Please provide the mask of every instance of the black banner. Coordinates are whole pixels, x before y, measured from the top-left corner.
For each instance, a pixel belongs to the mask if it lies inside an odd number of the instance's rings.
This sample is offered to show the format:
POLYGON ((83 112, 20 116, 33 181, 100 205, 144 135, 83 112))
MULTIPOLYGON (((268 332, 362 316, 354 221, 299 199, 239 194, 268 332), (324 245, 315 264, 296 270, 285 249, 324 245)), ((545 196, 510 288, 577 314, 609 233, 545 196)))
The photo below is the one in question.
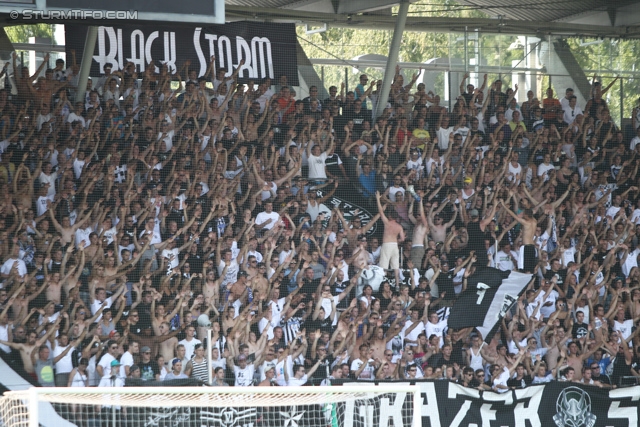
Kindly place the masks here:
MULTIPOLYGON (((484 392, 445 381, 424 381, 418 383, 421 390, 420 408, 423 427, 503 426, 520 427, 637 427, 640 414, 640 387, 632 387, 609 390, 577 383, 553 382, 499 394, 491 391, 484 392)), ((413 425, 413 395, 404 393, 374 394, 375 389, 372 383, 358 382, 347 382, 343 384, 363 386, 363 392, 371 392, 366 398, 319 405, 297 405, 295 399, 281 407, 232 406, 220 408, 161 408, 144 410, 145 426, 155 426, 161 420, 177 427, 191 425, 214 427, 256 427, 260 419, 267 426, 311 427, 324 426, 357 427, 409 427, 413 425)), ((327 389, 327 402, 331 401, 329 389, 327 389)), ((282 396, 283 403, 287 402, 286 396, 282 396)), ((333 384, 337 391, 341 386, 333 384)))
MULTIPOLYGON (((158 64, 167 64, 171 72, 178 71, 188 59, 191 63, 188 70, 195 70, 198 76, 204 75, 209 65, 211 56, 215 56, 216 68, 226 68, 229 76, 242 60, 246 61, 239 70, 239 82, 244 83, 253 80, 256 84, 261 79, 268 77, 276 83, 281 75, 287 75, 288 85, 298 86, 296 46, 297 42, 294 24, 248 23, 240 22, 221 25, 213 25, 201 27, 172 27, 160 25, 124 25, 116 27, 99 27, 97 41, 90 74, 93 78, 103 75, 103 66, 107 63, 113 64, 113 71, 121 70, 128 62, 134 62, 139 73, 144 72, 147 65, 153 60, 156 68, 155 72, 159 72, 158 64)), ((66 49, 67 58, 71 57, 71 50, 75 50, 78 62, 82 58, 87 27, 78 25, 65 25, 66 49)))

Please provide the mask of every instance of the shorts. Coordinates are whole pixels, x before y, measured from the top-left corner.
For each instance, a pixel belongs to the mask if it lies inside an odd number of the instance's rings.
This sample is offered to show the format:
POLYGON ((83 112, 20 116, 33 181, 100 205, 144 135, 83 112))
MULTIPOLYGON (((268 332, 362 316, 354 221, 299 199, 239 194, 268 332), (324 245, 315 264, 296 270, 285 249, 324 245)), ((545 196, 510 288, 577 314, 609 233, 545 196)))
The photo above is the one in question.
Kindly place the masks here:
POLYGON ((397 243, 389 242, 382 244, 381 249, 380 257, 379 266, 384 269, 399 269, 399 248, 397 243))
POLYGON ((415 268, 421 269, 424 256, 426 252, 425 247, 423 246, 413 246, 411 249, 411 258, 410 258, 415 268))
POLYGON ((529 273, 534 273, 537 262, 537 258, 536 249, 535 245, 529 245, 531 244, 521 246, 519 254, 518 263, 518 267, 521 271, 529 273))

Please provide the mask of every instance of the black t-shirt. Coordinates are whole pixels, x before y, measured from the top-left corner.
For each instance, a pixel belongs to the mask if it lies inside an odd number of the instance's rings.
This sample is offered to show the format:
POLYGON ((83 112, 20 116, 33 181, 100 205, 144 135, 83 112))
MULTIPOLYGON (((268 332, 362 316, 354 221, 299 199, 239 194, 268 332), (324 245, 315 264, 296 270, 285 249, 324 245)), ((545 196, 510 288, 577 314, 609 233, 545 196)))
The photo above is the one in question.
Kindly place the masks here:
MULTIPOLYGON (((337 296, 341 294, 349 286, 350 282, 348 280, 341 283, 336 282, 332 288, 332 294, 337 296)), ((342 299, 336 308, 343 309, 348 308, 350 302, 355 296, 355 288, 350 291, 350 295, 342 299)))
POLYGON ((155 381, 156 377, 160 372, 158 365, 155 361, 150 361, 148 362, 141 362, 139 365, 141 373, 141 379, 148 381, 155 381))
POLYGON ((557 271, 555 271, 549 270, 545 272, 544 277, 549 280, 551 280, 555 277, 557 278, 557 282, 556 282, 559 288, 564 288, 564 284, 566 279, 567 274, 567 270, 565 269, 561 269, 557 271))
POLYGON ((469 250, 474 250, 476 255, 477 259, 476 265, 481 266, 487 265, 488 261, 487 251, 486 250, 484 241, 487 234, 481 230, 479 221, 470 221, 467 225, 467 231, 469 239, 468 242, 468 246, 469 250))
POLYGON ((510 378, 507 382, 507 386, 510 388, 519 389, 524 388, 532 384, 532 378, 528 375, 524 375, 523 378, 519 379, 515 378, 510 378))
POLYGON ((577 322, 573 324, 571 333, 573 338, 575 339, 579 339, 588 335, 589 333, 588 328, 588 324, 584 323, 577 323, 577 322))
POLYGON ((440 294, 446 291, 446 295, 444 297, 445 300, 451 300, 455 298, 454 286, 453 281, 453 274, 452 270, 450 271, 441 271, 437 278, 435 282, 438 287, 438 291, 440 294))
POLYGON ((319 284, 320 284, 320 279, 316 279, 310 280, 306 278, 305 277, 302 281, 302 286, 300 292, 302 294, 306 294, 306 299, 310 299, 311 298, 311 294, 316 292, 319 284))
POLYGON ((325 162, 326 170, 329 175, 338 177, 342 177, 342 172, 339 167, 339 163, 341 160, 339 156, 335 153, 326 158, 325 162))
POLYGON ((445 359, 442 353, 438 353, 433 355, 427 360, 428 366, 431 366, 435 369, 444 365, 448 365, 447 366, 451 365, 455 362, 452 356, 447 360, 448 359, 445 359))

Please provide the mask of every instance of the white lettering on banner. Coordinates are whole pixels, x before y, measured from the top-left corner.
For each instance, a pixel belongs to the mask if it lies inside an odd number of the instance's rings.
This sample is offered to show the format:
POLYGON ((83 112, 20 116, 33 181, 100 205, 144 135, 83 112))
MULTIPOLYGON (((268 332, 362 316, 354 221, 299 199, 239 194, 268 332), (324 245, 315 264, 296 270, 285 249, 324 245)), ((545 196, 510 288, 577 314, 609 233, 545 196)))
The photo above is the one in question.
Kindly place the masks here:
POLYGON ((375 407, 371 405, 362 405, 357 409, 359 409, 358 414, 361 419, 361 423, 363 424, 363 427, 374 427, 373 421, 374 419, 374 411, 375 407))
POLYGON ((272 79, 274 78, 274 74, 272 57, 271 44, 269 39, 265 37, 253 37, 251 43, 252 60, 253 70, 252 78, 268 77, 272 79), (266 69, 265 65, 268 65, 268 75, 266 69), (261 69, 257 69, 259 65, 261 69))
POLYGON ((384 426, 388 425, 388 420, 392 418, 392 422, 391 426, 396 427, 403 427, 403 415, 402 411, 406 398, 406 392, 398 392, 394 398, 394 404, 390 405, 390 398, 382 398, 380 405, 380 425, 384 426))
MULTIPOLYGON (((175 39, 175 32, 164 32, 164 64, 166 64, 170 73, 174 73, 177 69, 176 65, 177 55, 175 39)), ((155 73, 159 73, 159 67, 155 67, 156 69, 155 73)))
POLYGON ((230 39, 226 36, 220 36, 218 39, 218 54, 215 58, 219 58, 221 68, 227 68, 226 76, 230 76, 233 72, 233 67, 232 50, 231 43, 230 39))
POLYGON ((466 416, 471 406, 471 401, 467 400, 461 406, 458 412, 455 417, 452 421, 450 425, 450 427, 460 427, 462 422, 466 416))
POLYGON ((441 427, 439 410, 434 383, 429 382, 419 383, 421 391, 421 399, 423 403, 421 407, 421 413, 424 420, 425 417, 429 418, 431 427, 441 427))
POLYGON ((245 71, 248 71, 249 78, 254 78, 253 73, 251 66, 251 61, 252 55, 250 46, 244 38, 237 36, 236 39, 236 54, 237 58, 244 58, 245 62, 240 68, 238 72, 239 79, 245 77, 245 71))
MULTIPOLYGON (((206 71, 208 67, 208 63, 209 59, 206 58, 202 50, 200 43, 200 37, 202 28, 198 27, 194 31, 193 38, 193 42, 196 53, 198 60, 200 64, 199 76, 205 75, 206 71)), ((205 35, 205 39, 209 40, 209 52, 214 52, 213 41, 210 35, 205 35)), ((212 36, 216 38, 218 36, 212 36)))
MULTIPOLYGON (((151 51, 151 47, 154 40, 158 38, 159 34, 159 31, 155 31, 150 34, 145 44, 145 59, 147 64, 151 62, 153 60, 153 56, 151 51)), ((158 73, 159 71, 156 66, 153 72, 158 73)))
MULTIPOLYGON (((203 27, 196 27, 193 34, 193 45, 200 65, 193 64, 191 69, 199 70, 199 76, 205 75, 211 56, 216 56, 219 66, 227 69, 226 76, 230 76, 243 58, 245 62, 239 71, 239 77, 252 79, 275 78, 270 38, 264 37, 254 37, 249 41, 237 35, 234 41, 227 36, 203 33, 203 27), (238 64, 233 64, 233 50, 236 52, 238 64), (201 40, 204 35, 205 49, 201 40)), ((177 69, 176 33, 171 31, 153 31, 147 37, 142 29, 137 29, 132 32, 130 38, 130 58, 124 58, 122 29, 117 29, 113 27, 99 27, 98 34, 98 54, 92 57, 99 64, 100 73, 107 62, 113 64, 113 71, 124 69, 124 61, 130 61, 134 63, 138 72, 143 73, 147 64, 154 60, 156 64, 166 64, 170 73, 175 73, 177 69), (162 38, 164 58, 153 57, 153 43, 162 38)), ((161 69, 155 65, 154 72, 158 73, 161 69)))
POLYGON ((129 62, 133 62, 136 67, 141 71, 139 72, 144 72, 145 68, 145 63, 144 52, 145 48, 144 33, 140 30, 134 30, 131 35, 131 57, 126 59, 129 62))
POLYGON ((529 387, 522 389, 516 389, 515 394, 517 402, 514 409, 515 419, 515 427, 525 427, 526 425, 525 421, 528 420, 531 427, 541 427, 541 421, 538 414, 538 411, 543 393, 544 387, 529 387), (526 404, 522 401, 528 399, 528 404, 526 404))
POLYGON ((490 404, 483 404, 480 409, 480 411, 482 422, 482 427, 490 427, 491 425, 491 421, 495 421, 496 419, 496 410, 492 410, 491 408, 493 405, 489 403, 490 404))
MULTIPOLYGON (((638 426, 638 404, 626 407, 621 407, 619 401, 613 401, 610 405, 608 413, 608 418, 620 419, 624 419, 628 420, 628 426, 638 426)), ((621 388, 610 391, 609 397, 612 399, 626 399, 631 398, 632 403, 640 400, 640 394, 637 387, 630 387, 628 388, 621 388)))
POLYGON ((98 55, 92 57, 99 65, 100 70, 103 70, 104 65, 107 63, 112 63, 115 68, 118 63, 118 69, 122 68, 121 61, 117 61, 116 57, 118 54, 118 40, 120 40, 122 36, 122 31, 118 29, 118 35, 113 27, 99 27, 98 34, 98 55), (105 35, 109 40, 109 53, 106 52, 106 44, 105 35))
POLYGON ((481 304, 484 298, 487 289, 491 288, 487 285, 483 283, 479 282, 477 285, 477 290, 478 288, 477 295, 479 296, 477 300, 476 304, 479 305, 481 304))

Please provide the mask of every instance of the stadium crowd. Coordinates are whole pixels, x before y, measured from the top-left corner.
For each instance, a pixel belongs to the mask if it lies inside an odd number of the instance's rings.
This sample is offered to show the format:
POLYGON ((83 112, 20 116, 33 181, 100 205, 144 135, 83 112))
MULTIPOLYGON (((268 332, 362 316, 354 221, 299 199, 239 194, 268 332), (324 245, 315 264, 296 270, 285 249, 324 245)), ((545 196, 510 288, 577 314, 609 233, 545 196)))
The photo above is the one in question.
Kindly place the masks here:
POLYGON ((317 86, 299 100, 285 78, 237 84, 237 70, 216 69, 214 57, 206 74, 199 77, 187 61, 173 76, 164 65, 138 73, 131 62, 121 71, 106 63, 103 76, 88 83, 84 102, 75 102, 79 67, 60 60, 45 70, 48 58, 33 76, 13 57, 13 90, 0 90, 0 251, 2 258, 0 296, 0 354, 15 370, 44 386, 79 387, 123 385, 128 377, 151 381, 187 378, 206 380, 212 369, 216 386, 330 385, 332 381, 347 378, 362 380, 440 379, 498 392, 557 379, 611 388, 640 375, 640 344, 636 327, 640 317, 639 230, 640 113, 633 110, 631 132, 620 128, 611 118, 600 81, 594 77, 591 98, 581 106, 570 88, 559 100, 550 88, 541 101, 530 91, 522 105, 515 100, 518 87, 504 88, 500 79, 476 88, 464 80, 452 111, 440 105, 441 97, 417 82, 420 72, 407 82, 398 68, 383 115, 373 118, 381 83, 362 75, 354 92, 332 86, 327 99, 319 99, 317 86), (449 314, 475 269, 487 267, 531 273, 534 278, 489 343, 472 328, 452 330, 447 327, 449 314), (213 339, 207 343, 206 327, 210 321, 213 339))

